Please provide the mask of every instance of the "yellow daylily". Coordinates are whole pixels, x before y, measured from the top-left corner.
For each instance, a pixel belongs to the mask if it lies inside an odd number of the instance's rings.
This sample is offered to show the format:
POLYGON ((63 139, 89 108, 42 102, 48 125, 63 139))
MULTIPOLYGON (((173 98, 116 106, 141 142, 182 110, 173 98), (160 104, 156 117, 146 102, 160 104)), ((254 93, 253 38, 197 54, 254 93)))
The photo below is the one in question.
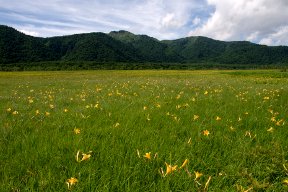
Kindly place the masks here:
POLYGON ((177 167, 177 165, 173 166, 165 162, 166 166, 166 172, 165 176, 172 173, 173 171, 177 170, 178 165, 177 167))
POLYGON ((137 155, 140 159, 141 158, 140 153, 140 152, 137 148, 136 152, 137 150, 137 155))
POLYGON ((19 112, 17 111, 13 111, 12 114, 15 115, 19 114, 19 112))
POLYGON ((279 126, 284 125, 284 119, 282 119, 278 121, 277 120, 276 125, 279 126))
POLYGON ((81 132, 79 128, 75 128, 74 131, 75 134, 80 134, 80 132, 81 132))
POLYGON ((196 180, 202 176, 203 174, 197 171, 193 172, 195 173, 195 180, 196 180))
POLYGON ((82 153, 82 157, 81 161, 88 160, 91 156, 91 154, 88 154, 82 153))
POLYGON ((150 160, 151 158, 151 152, 149 152, 147 153, 144 154, 146 155, 142 156, 150 160))
POLYGON ((185 159, 183 163, 180 167, 181 170, 183 168, 188 164, 189 160, 187 159, 185 159))
POLYGON ((203 133, 204 136, 207 136, 211 133, 207 130, 204 130, 203 133))
POLYGON ((271 126, 270 128, 266 130, 269 132, 273 132, 274 130, 273 126, 272 128, 271 126))
POLYGON ((68 189, 70 190, 72 186, 76 184, 78 181, 79 180, 73 177, 72 176, 69 180, 68 178, 66 184, 68 185, 68 189))
POLYGON ((82 153, 82 156, 81 161, 79 157, 80 151, 81 150, 78 150, 76 156, 76 161, 80 163, 81 162, 87 160, 91 157, 91 154, 89 154, 93 152, 91 151, 89 151, 88 154, 82 153))

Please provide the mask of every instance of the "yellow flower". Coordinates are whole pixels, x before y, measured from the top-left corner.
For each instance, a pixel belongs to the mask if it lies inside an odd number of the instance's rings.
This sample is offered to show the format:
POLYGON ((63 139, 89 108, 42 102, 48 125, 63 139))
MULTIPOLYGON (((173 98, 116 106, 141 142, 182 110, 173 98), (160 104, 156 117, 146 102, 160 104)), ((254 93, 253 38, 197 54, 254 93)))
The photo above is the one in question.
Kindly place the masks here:
POLYGON ((37 109, 35 112, 36 115, 39 115, 40 113, 39 109, 38 111, 37 109))
POLYGON ((79 128, 75 128, 74 131, 75 134, 80 134, 80 129, 79 128))
POLYGON ((284 125, 284 120, 282 119, 276 122, 277 127, 278 126, 284 125))
POLYGON ((52 110, 54 107, 54 105, 50 104, 49 106, 52 110))
POLYGON ((195 173, 195 180, 196 180, 202 176, 203 174, 197 171, 193 172, 195 173))
POLYGON ((210 183, 211 177, 210 175, 206 183, 205 184, 204 191, 207 191, 209 183, 210 183))
POLYGON ((115 128, 119 126, 120 126, 120 122, 119 124, 118 122, 114 124, 114 126, 115 128))
POLYGON ((206 91, 205 90, 204 95, 207 95, 208 93, 208 91, 206 91))
POLYGON ((150 118, 150 114, 148 114, 146 120, 147 118, 147 122, 148 121, 152 120, 150 118))
POLYGON ((267 96, 262 99, 266 100, 269 100, 270 98, 267 96))
POLYGON ((18 111, 13 111, 13 113, 11 114, 15 115, 19 114, 18 111))
POLYGON ((250 131, 246 131, 245 134, 245 136, 250 136, 248 137, 252 138, 252 135, 250 131))
POLYGON ((149 152, 147 153, 144 154, 146 155, 142 156, 150 160, 151 158, 151 152, 149 152))
POLYGON ((211 133, 207 130, 204 130, 203 133, 204 136, 207 136, 211 133))
POLYGON ((216 121, 220 121, 221 119, 221 117, 217 116, 216 117, 216 121))
POLYGON ((145 106, 144 105, 143 110, 147 110, 147 106, 145 106))
POLYGON ((88 160, 91 156, 91 154, 88 154, 82 153, 82 157, 81 161, 83 161, 88 160))
POLYGON ((283 180, 283 184, 288 185, 288 179, 284 179, 286 180, 283 180))
POLYGON ((166 175, 170 174, 174 171, 177 170, 177 165, 173 166, 168 164, 168 163, 165 162, 166 166, 166 175))
POLYGON ((74 186, 78 181, 79 180, 73 177, 72 176, 69 180, 68 178, 66 184, 68 185, 68 189, 70 190, 73 184, 74 186))
POLYGON ((30 99, 28 100, 30 104, 34 102, 33 99, 30 99))
POLYGON ((140 159, 141 157, 140 156, 140 152, 137 148, 137 154, 140 159))
POLYGON ((82 156, 81 161, 79 157, 80 151, 81 150, 78 150, 76 156, 76 161, 80 163, 81 162, 87 160, 91 157, 91 154, 89 154, 93 152, 91 151, 89 151, 88 154, 82 153, 82 156))
POLYGON ((65 108, 64 111, 65 113, 68 112, 68 109, 65 108))
POLYGON ((49 112, 45 112, 45 115, 48 116, 51 114, 49 112))
POLYGON ((13 109, 9 108, 5 110, 8 112, 11 112, 12 110, 13 109))
POLYGON ((270 128, 266 130, 269 132, 273 132, 274 130, 273 126, 272 128, 271 126, 270 128))
POLYGON ((193 118, 194 121, 198 119, 200 117, 198 115, 194 115, 193 118))
POLYGON ((185 160, 181 166, 180 169, 184 168, 188 163, 189 161, 190 160, 186 159, 185 160))

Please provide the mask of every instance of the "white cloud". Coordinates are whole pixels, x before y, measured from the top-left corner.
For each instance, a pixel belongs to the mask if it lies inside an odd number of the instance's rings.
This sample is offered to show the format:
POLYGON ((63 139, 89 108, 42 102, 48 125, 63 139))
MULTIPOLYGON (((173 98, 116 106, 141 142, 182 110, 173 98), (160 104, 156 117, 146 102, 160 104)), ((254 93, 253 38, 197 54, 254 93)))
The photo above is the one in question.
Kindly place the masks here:
POLYGON ((163 19, 162 17, 161 23, 161 27, 170 29, 171 28, 178 28, 184 25, 183 21, 179 20, 176 18, 174 13, 167 13, 166 16, 165 15, 163 19))
POLYGON ((27 35, 34 36, 39 36, 39 33, 35 31, 31 31, 23 29, 19 31, 27 35))
POLYGON ((64 35, 88 32, 108 32, 116 30, 126 30, 136 34, 146 34, 159 39, 174 39, 184 37, 188 35, 199 35, 221 40, 246 40, 258 43, 273 45, 283 44, 288 45, 287 39, 288 13, 288 0, 176 0, 84 0, 48 0, 44 1, 40 0, 0 0, 0 16, 1 24, 9 25, 32 35, 44 37, 64 35))
POLYGON ((197 18, 194 18, 192 22, 194 26, 196 26, 200 24, 201 23, 201 19, 199 17, 195 17, 197 18))
POLYGON ((259 35, 259 31, 255 31, 257 32, 254 32, 247 36, 246 39, 248 41, 253 41, 251 42, 256 41, 257 41, 259 35))
POLYGON ((275 33, 270 34, 263 38, 259 41, 260 44, 271 45, 280 45, 280 44, 284 45, 288 45, 288 25, 277 29, 275 33))
POLYGON ((271 45, 282 44, 287 44, 287 41, 282 34, 287 34, 286 30, 279 32, 282 28, 288 26, 288 0, 207 0, 208 4, 215 7, 215 12, 211 16, 206 23, 199 27, 190 31, 189 35, 201 35, 222 40, 250 40, 256 42, 260 42, 271 45))
POLYGON ((0 0, 0 20, 3 20, 5 24, 15 27, 19 30, 34 31, 39 35, 45 37, 49 36, 71 34, 76 31, 91 32, 97 31, 106 32, 123 29, 138 34, 146 34, 160 39, 184 37, 190 29, 188 25, 192 23, 191 15, 201 9, 207 3, 203 0, 149 0, 88 0, 84 1, 80 0, 49 0, 45 1, 37 0, 30 1, 30 0, 0 0))

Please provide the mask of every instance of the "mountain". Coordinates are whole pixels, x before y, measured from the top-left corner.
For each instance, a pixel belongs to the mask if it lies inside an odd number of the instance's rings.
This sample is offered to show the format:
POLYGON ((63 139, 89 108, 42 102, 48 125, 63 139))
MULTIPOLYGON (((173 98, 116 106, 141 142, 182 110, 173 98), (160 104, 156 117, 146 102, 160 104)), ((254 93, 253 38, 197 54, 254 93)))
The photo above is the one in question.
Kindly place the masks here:
POLYGON ((30 36, 29 36, 17 31, 14 29, 10 27, 4 26, 0 26, 0 63, 7 63, 26 62, 37 61, 50 60, 54 60, 56 59, 53 54, 53 50, 52 50, 43 43, 43 39, 30 36))
POLYGON ((123 61, 121 62, 130 61, 137 61, 138 57, 137 58, 137 53, 133 48, 128 46, 121 42, 114 39, 106 34, 102 33, 91 33, 87 34, 78 34, 69 36, 59 37, 46 38, 44 41, 46 46, 55 51, 57 55, 58 60, 79 61, 123 61))
POLYGON ((169 51, 168 46, 167 44, 163 43, 156 39, 148 36, 146 35, 135 35, 129 32, 121 30, 120 32, 113 31, 109 33, 110 36, 122 42, 130 47, 132 47, 136 50, 140 57, 139 59, 143 61, 156 62, 178 62, 184 60, 178 53, 173 51, 169 51))
POLYGON ((277 64, 287 65, 288 61, 288 46, 278 46, 272 47, 260 45, 245 41, 224 42, 200 36, 194 37, 189 37, 173 40, 166 40, 160 41, 152 37, 145 35, 136 35, 127 31, 113 31, 108 34, 102 33, 91 33, 45 38, 33 37, 22 33, 8 26, 0 25, 0 64, 11 63, 18 63, 46 61, 75 61, 124 62, 128 63, 133 62, 146 63, 150 62, 161 63, 198 63, 209 62, 227 64, 254 64, 258 65, 277 64))

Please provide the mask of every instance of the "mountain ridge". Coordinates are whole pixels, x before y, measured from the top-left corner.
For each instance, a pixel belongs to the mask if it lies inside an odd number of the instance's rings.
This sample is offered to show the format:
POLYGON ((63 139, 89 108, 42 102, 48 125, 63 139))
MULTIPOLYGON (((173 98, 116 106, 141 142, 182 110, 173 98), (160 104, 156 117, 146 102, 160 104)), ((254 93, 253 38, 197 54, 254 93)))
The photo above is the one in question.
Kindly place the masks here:
POLYGON ((119 62, 145 62, 168 63, 192 63, 211 62, 227 64, 255 64, 260 65, 279 64, 286 65, 288 62, 288 46, 269 46, 252 43, 248 41, 229 41, 229 42, 217 40, 201 36, 194 36, 171 40, 161 40, 145 35, 136 35, 130 32, 122 30, 118 31, 112 31, 109 33, 95 32, 45 38, 29 36, 9 26, 0 25, 0 63, 38 62, 45 61, 80 61, 119 62))

